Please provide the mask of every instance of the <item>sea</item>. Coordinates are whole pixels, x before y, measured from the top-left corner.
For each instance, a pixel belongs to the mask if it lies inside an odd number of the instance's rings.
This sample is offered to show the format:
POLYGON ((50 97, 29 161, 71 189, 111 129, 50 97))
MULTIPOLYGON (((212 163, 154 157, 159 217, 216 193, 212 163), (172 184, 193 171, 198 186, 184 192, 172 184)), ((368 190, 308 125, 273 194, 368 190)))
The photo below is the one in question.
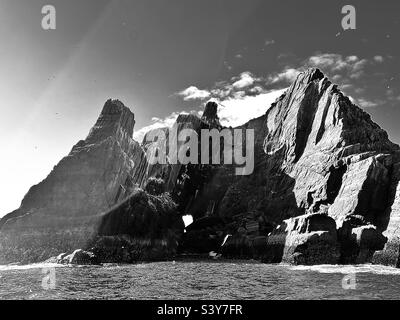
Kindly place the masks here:
POLYGON ((132 299, 136 300, 149 299, 265 299, 304 299, 308 300, 341 299, 400 299, 400 269, 376 265, 334 265, 294 266, 282 264, 265 264, 248 261, 231 261, 227 262, 211 261, 169 261, 137 264, 107 264, 100 266, 67 266, 55 264, 10 265, 0 266, 0 299, 108 299, 132 299))

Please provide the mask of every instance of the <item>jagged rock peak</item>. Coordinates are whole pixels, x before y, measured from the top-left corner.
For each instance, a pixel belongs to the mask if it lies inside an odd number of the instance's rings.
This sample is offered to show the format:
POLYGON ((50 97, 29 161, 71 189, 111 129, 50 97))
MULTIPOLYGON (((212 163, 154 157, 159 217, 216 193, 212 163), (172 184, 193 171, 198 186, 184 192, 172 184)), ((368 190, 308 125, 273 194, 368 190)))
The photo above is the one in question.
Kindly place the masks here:
MULTIPOLYGON (((296 146, 297 152, 305 149, 306 143, 315 145, 322 142, 328 149, 332 147, 339 148, 347 147, 346 154, 364 152, 373 150, 378 151, 392 151, 399 148, 389 140, 387 133, 372 120, 369 114, 355 104, 317 68, 310 68, 300 73, 285 93, 274 102, 266 114, 269 119, 270 128, 266 142, 271 146, 277 137, 282 143, 275 145, 278 149, 284 145, 296 146), (297 137, 293 143, 288 143, 292 137, 297 137), (275 125, 271 126, 274 121, 275 125)), ((265 151, 269 153, 269 148, 265 151)), ((299 152, 297 158, 301 156, 299 152)))
POLYGON ((111 136, 115 135, 119 130, 126 134, 130 137, 132 137, 135 123, 134 115, 129 108, 124 105, 120 100, 114 99, 108 99, 105 103, 101 113, 94 126, 91 130, 86 140, 93 141, 99 141, 111 136))
POLYGON ((297 80, 302 79, 304 80, 302 81, 311 82, 315 80, 320 80, 324 78, 325 78, 325 76, 321 70, 317 68, 310 68, 305 71, 300 73, 297 80))
POLYGON ((202 116, 202 119, 213 119, 218 118, 217 113, 218 104, 215 102, 214 102, 211 101, 206 104, 205 109, 202 116))
POLYGON ((211 101, 207 103, 201 119, 208 124, 213 127, 216 126, 220 126, 219 118, 217 114, 218 106, 219 105, 215 102, 211 101))

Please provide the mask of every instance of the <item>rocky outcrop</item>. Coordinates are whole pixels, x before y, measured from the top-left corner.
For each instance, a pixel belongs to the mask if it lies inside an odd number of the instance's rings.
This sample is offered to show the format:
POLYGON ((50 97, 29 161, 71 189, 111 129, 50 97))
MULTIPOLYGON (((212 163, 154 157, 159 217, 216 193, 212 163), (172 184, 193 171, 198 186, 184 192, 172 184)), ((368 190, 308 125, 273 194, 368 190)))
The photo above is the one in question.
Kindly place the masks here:
POLYGON ((388 239, 383 249, 375 252, 372 261, 375 263, 389 265, 395 267, 400 267, 400 183, 399 185, 400 177, 400 163, 398 162, 392 166, 392 173, 389 185, 388 196, 388 204, 383 215, 381 217, 377 222, 378 230, 384 230, 383 235, 388 239))
MULTIPOLYGON (((171 194, 173 199, 178 205, 178 210, 182 215, 189 214, 200 217, 215 207, 209 200, 205 201, 201 195, 207 188, 204 184, 208 184, 223 166, 219 165, 205 164, 201 164, 201 160, 200 151, 196 158, 195 164, 191 162, 186 164, 180 162, 177 155, 182 151, 186 142, 180 135, 185 129, 190 129, 199 143, 198 150, 201 150, 201 129, 221 129, 218 117, 216 113, 217 109, 215 103, 210 102, 206 106, 203 117, 200 118, 193 114, 183 114, 179 115, 174 125, 170 128, 163 128, 150 131, 146 134, 142 145, 148 156, 148 160, 149 164, 147 172, 147 178, 154 177, 159 178, 165 181, 165 190, 171 194), (154 161, 153 157, 160 154, 168 154, 164 161, 154 161)), ((211 158, 209 163, 212 163, 211 158)))
POLYGON ((317 264, 338 264, 340 256, 339 243, 337 239, 336 225, 335 220, 328 216, 323 214, 309 214, 286 220, 272 232, 268 235, 266 253, 263 260, 266 262, 279 262, 308 265, 317 264))
MULTIPOLYGON (((20 208, 2 219, 3 229, 10 225, 17 226, 20 220, 25 222, 28 218, 24 216, 31 216, 31 223, 42 222, 37 216, 48 216, 48 220, 74 217, 91 216, 110 208, 118 201, 121 185, 127 184, 127 179, 132 184, 136 183, 141 184, 144 176, 143 160, 144 154, 139 144, 131 139, 135 122, 133 113, 118 100, 108 100, 105 104, 99 118, 86 139, 78 142, 72 149, 70 153, 57 164, 47 178, 37 185, 32 187, 22 201, 20 208), (23 216, 23 220, 18 218, 23 216)), ((53 225, 53 221, 48 221, 53 225)))
POLYGON ((168 193, 163 193, 160 189, 160 184, 158 181, 150 180, 150 186, 145 186, 151 193, 139 189, 135 190, 131 196, 123 202, 102 216, 100 223, 97 229, 97 234, 90 245, 91 249, 101 262, 123 262, 130 263, 145 260, 164 260, 172 257, 176 254, 178 243, 183 232, 184 226, 181 217, 177 212, 176 205, 171 198, 168 193))
POLYGON ((340 262, 343 264, 350 263, 355 263, 359 264, 364 263, 371 263, 373 255, 376 251, 382 250, 387 240, 387 238, 378 230, 376 226, 369 224, 365 224, 364 221, 357 217, 348 217, 343 223, 342 227, 338 229, 338 234, 342 249, 341 252, 341 258, 340 262))
MULTIPOLYGON (((398 146, 389 140, 386 132, 373 122, 368 114, 354 104, 317 69, 311 69, 300 74, 291 86, 268 110, 265 115, 250 121, 239 128, 255 130, 255 169, 251 176, 236 177, 228 167, 218 168, 200 193, 199 200, 205 205, 213 199, 214 215, 237 221, 237 226, 244 217, 264 221, 265 226, 282 226, 268 237, 268 241, 281 238, 279 245, 285 244, 288 253, 272 260, 282 259, 296 263, 310 263, 315 260, 314 250, 304 251, 305 246, 317 247, 324 241, 332 248, 342 241, 353 248, 348 252, 342 249, 339 259, 335 253, 327 261, 345 261, 349 263, 370 261, 375 251, 381 249, 383 238, 381 232, 386 229, 385 222, 392 206, 390 198, 395 198, 396 179, 392 178, 398 162, 398 146), (282 225, 282 221, 314 213, 327 215, 335 220, 338 229, 343 229, 336 241, 332 231, 320 230, 312 235, 297 233, 286 240, 287 227, 282 225), (343 226, 344 222, 355 216, 361 217, 362 224, 343 226), (292 250, 302 250, 301 259, 288 258, 292 250), (291 240, 300 242, 300 249, 291 240)), ((242 227, 231 230, 230 244, 241 243, 251 248, 253 239, 242 227)), ((396 247, 397 239, 390 235, 392 248, 396 247)), ((393 226, 389 225, 392 231, 398 225, 392 218, 393 226)), ((254 237, 262 237, 265 233, 254 237)))
MULTIPOLYGON (((134 122, 133 114, 118 101, 111 100, 107 102, 99 119, 86 140, 80 141, 43 182, 31 189, 18 209, 1 220, 0 243, 0 262, 9 261, 11 256, 28 256, 37 260, 62 252, 71 252, 77 248, 89 249, 100 261, 119 262, 168 259, 178 252, 203 254, 211 251, 229 258, 255 258, 268 262, 284 262, 297 264, 374 262, 399 266, 399 210, 400 148, 388 139, 387 133, 371 120, 370 116, 354 104, 318 69, 310 69, 301 73, 287 91, 272 104, 263 115, 231 130, 254 130, 254 171, 249 175, 237 175, 235 167, 222 161, 218 164, 202 163, 199 154, 196 162, 182 163, 176 160, 179 152, 186 152, 184 139, 178 139, 184 129, 192 129, 201 147, 201 129, 222 129, 217 113, 218 105, 212 101, 208 103, 201 118, 194 114, 180 114, 172 128, 157 129, 147 133, 141 145, 131 139, 134 122), (193 215, 194 222, 182 236, 181 215, 193 215), (49 250, 36 249, 49 247, 58 248, 49 250), (162 161, 153 161, 161 156, 162 161)), ((222 159, 224 148, 231 147, 227 142, 216 157, 222 159)))
POLYGON ((208 102, 205 107, 201 120, 208 124, 211 128, 220 128, 222 127, 220 123, 219 118, 217 113, 218 109, 218 104, 215 102, 208 102))
POLYGON ((32 262, 42 261, 61 252, 73 250, 77 248, 84 248, 88 240, 96 231, 95 227, 101 212, 107 211, 117 203, 121 201, 124 192, 135 185, 143 185, 147 166, 144 152, 139 144, 132 139, 133 130, 135 122, 133 113, 118 100, 108 100, 105 104, 99 118, 86 139, 78 142, 72 149, 70 153, 57 164, 47 178, 37 185, 32 187, 22 201, 20 208, 5 216, 0 223, 0 265, 7 262, 24 261, 32 262))

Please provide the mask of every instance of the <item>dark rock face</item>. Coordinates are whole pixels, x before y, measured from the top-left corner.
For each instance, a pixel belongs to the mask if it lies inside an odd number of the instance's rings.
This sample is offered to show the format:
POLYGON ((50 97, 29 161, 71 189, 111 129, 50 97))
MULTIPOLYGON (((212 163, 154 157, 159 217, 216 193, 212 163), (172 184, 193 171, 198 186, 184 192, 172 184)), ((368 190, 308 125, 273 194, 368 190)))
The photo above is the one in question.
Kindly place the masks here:
MULTIPOLYGON (((35 217, 40 216, 47 216, 48 220, 74 217, 91 216, 108 209, 114 205, 118 199, 121 185, 126 184, 128 179, 132 183, 141 183, 144 175, 142 160, 144 155, 138 143, 132 140, 133 128, 135 122, 133 113, 118 100, 108 100, 105 104, 99 118, 86 139, 78 142, 72 149, 69 155, 62 159, 54 168, 47 178, 37 185, 32 187, 24 198, 19 209, 2 219, 5 228, 12 224, 14 228, 20 223, 25 224, 28 218, 17 219, 22 216, 31 216, 31 223, 39 222, 42 226, 42 220, 35 217)), ((54 224, 53 220, 48 224, 54 224)))
POLYGON ((223 242, 224 237, 227 232, 226 227, 226 221, 216 216, 211 217, 205 217, 198 219, 188 226, 182 240, 180 249, 185 253, 208 253, 211 251, 219 251, 223 242))
POLYGON ((142 185, 146 168, 145 154, 140 145, 131 138, 135 122, 133 113, 118 100, 108 100, 105 104, 99 118, 86 139, 78 142, 72 149, 70 153, 57 164, 47 178, 37 185, 32 187, 22 201, 20 208, 5 216, 0 222, 0 264, 18 261, 27 262, 42 261, 61 252, 72 251, 77 248, 84 248, 89 238, 96 232, 95 227, 100 213, 108 210, 119 201, 124 191, 135 184, 142 185))
POLYGON ((184 226, 183 221, 177 211, 177 206, 168 193, 163 192, 164 186, 163 180, 159 179, 150 178, 145 187, 145 191, 138 188, 124 201, 103 215, 97 228, 97 234, 90 244, 91 249, 102 262, 123 262, 130 263, 145 260, 163 260, 171 258, 176 254, 178 243, 183 232, 184 226))
POLYGON ((393 172, 389 183, 388 196, 388 204, 382 216, 377 221, 378 230, 385 230, 382 234, 388 239, 383 249, 375 252, 372 261, 376 263, 388 265, 396 267, 400 267, 400 183, 399 185, 400 177, 400 163, 398 162, 393 165, 391 172, 393 172))
POLYGON ((340 256, 339 245, 337 239, 336 224, 333 218, 323 214, 310 214, 284 220, 268 237, 267 244, 267 254, 263 260, 267 262, 280 262, 309 265, 316 264, 337 264, 340 256))
POLYGON ((167 193, 159 196, 154 196, 149 194, 141 189, 137 189, 131 196, 115 208, 106 213, 102 218, 98 231, 98 235, 106 235, 125 234, 133 236, 146 236, 151 232, 150 236, 155 238, 161 236, 164 230, 162 227, 163 222, 168 220, 170 215, 172 216, 175 212, 176 206, 167 193), (155 227, 150 228, 151 224, 155 227))
POLYGON ((362 216, 347 216, 342 225, 338 230, 338 238, 341 245, 341 256, 340 263, 344 264, 349 263, 368 263, 372 262, 372 258, 375 251, 382 250, 387 239, 376 226, 366 222, 365 218, 362 216))
MULTIPOLYGON (((211 107, 206 107, 205 111, 208 115, 201 118, 191 114, 180 114, 172 128, 156 129, 164 131, 166 137, 153 142, 149 137, 154 132, 149 132, 145 137, 143 143, 143 148, 148 154, 148 162, 150 163, 147 170, 147 178, 153 177, 161 179, 165 181, 165 191, 169 192, 174 200, 178 205, 178 210, 182 215, 189 214, 201 217, 208 210, 212 210, 213 206, 209 201, 204 202, 199 195, 205 189, 204 185, 209 182, 215 172, 223 166, 217 165, 182 164, 177 161, 169 160, 177 154, 185 142, 178 139, 179 133, 186 129, 191 129, 196 134, 200 143, 200 130, 213 128, 218 119, 215 114, 216 110, 211 103, 211 107), (148 152, 150 146, 160 152, 167 152, 170 156, 166 158, 166 163, 157 163, 153 164, 152 157, 153 153, 148 152), (176 143, 169 143, 174 140, 176 143)), ((199 154, 197 163, 202 163, 199 154)))
POLYGON ((179 252, 186 253, 205 253, 214 251, 230 258, 255 258, 268 262, 284 262, 297 264, 374 262, 399 266, 400 236, 400 198, 399 194, 400 166, 400 148, 388 139, 387 133, 371 120, 369 115, 355 105, 317 69, 310 69, 300 74, 287 91, 271 105, 265 114, 234 129, 254 130, 254 172, 247 176, 236 176, 234 166, 223 164, 179 164, 167 157, 165 163, 152 163, 156 153, 148 152, 154 149, 174 155, 179 151, 184 142, 172 143, 183 129, 193 129, 201 141, 200 129, 222 129, 217 113, 218 105, 212 102, 207 103, 202 118, 192 114, 179 116, 173 127, 160 129, 164 133, 163 138, 153 142, 154 131, 147 133, 141 146, 131 139, 134 122, 133 114, 118 101, 108 100, 99 119, 86 140, 80 141, 43 182, 31 189, 22 202, 21 207, 0 221, 0 264, 21 257, 29 257, 30 261, 39 261, 62 252, 71 252, 77 248, 89 249, 101 262, 128 262, 167 259, 179 252), (182 234, 183 227, 180 215, 193 215, 194 223, 182 234))
MULTIPOLYGON (((353 226, 338 238, 333 231, 315 230, 313 235, 299 233, 286 239, 286 227, 281 227, 269 236, 268 241, 287 246, 285 255, 272 254, 273 260, 302 263, 346 261, 346 263, 369 262, 377 250, 381 250, 385 239, 381 233, 390 222, 387 233, 390 240, 384 250, 384 256, 398 257, 398 241, 395 231, 397 227, 395 208, 398 180, 395 173, 399 160, 398 153, 399 147, 390 141, 385 131, 372 121, 369 115, 356 106, 346 97, 318 69, 311 69, 299 75, 292 85, 268 110, 266 114, 245 124, 241 129, 255 129, 255 168, 252 175, 236 178, 229 167, 216 168, 203 188, 197 193, 198 201, 204 204, 213 203, 213 212, 209 214, 233 220, 238 227, 244 219, 263 222, 266 229, 281 225, 283 220, 310 214, 324 214, 334 219, 339 230, 344 222, 354 216, 361 216, 363 223, 353 226), (318 260, 315 252, 324 251, 315 248, 322 247, 324 241, 327 245, 331 254, 318 260), (338 257, 337 250, 341 242, 353 248, 350 253, 342 248, 338 257), (293 258, 292 250, 297 253, 301 251, 301 258, 293 258), (370 239, 361 241, 360 237, 370 239)), ((229 231, 232 235, 225 246, 229 247, 240 246, 251 252, 253 240, 267 235, 265 231, 250 235, 244 227, 229 231)), ((235 253, 234 248, 229 254, 235 253)))
POLYGON ((218 104, 215 102, 208 102, 205 107, 201 120, 208 124, 211 128, 221 128, 221 123, 220 125, 218 114, 217 116, 218 104))

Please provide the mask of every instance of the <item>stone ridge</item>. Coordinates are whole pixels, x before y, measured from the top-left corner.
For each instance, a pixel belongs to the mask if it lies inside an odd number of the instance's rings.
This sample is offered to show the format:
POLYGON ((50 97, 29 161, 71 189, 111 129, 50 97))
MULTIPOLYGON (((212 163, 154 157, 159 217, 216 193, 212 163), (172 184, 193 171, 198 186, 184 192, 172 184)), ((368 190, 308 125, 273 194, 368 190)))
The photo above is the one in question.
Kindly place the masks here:
POLYGON ((135 119, 134 115, 121 101, 109 99, 106 102, 98 119, 85 140, 89 143, 98 142, 118 133, 118 132, 126 134, 130 138, 132 138, 135 123, 135 119))

